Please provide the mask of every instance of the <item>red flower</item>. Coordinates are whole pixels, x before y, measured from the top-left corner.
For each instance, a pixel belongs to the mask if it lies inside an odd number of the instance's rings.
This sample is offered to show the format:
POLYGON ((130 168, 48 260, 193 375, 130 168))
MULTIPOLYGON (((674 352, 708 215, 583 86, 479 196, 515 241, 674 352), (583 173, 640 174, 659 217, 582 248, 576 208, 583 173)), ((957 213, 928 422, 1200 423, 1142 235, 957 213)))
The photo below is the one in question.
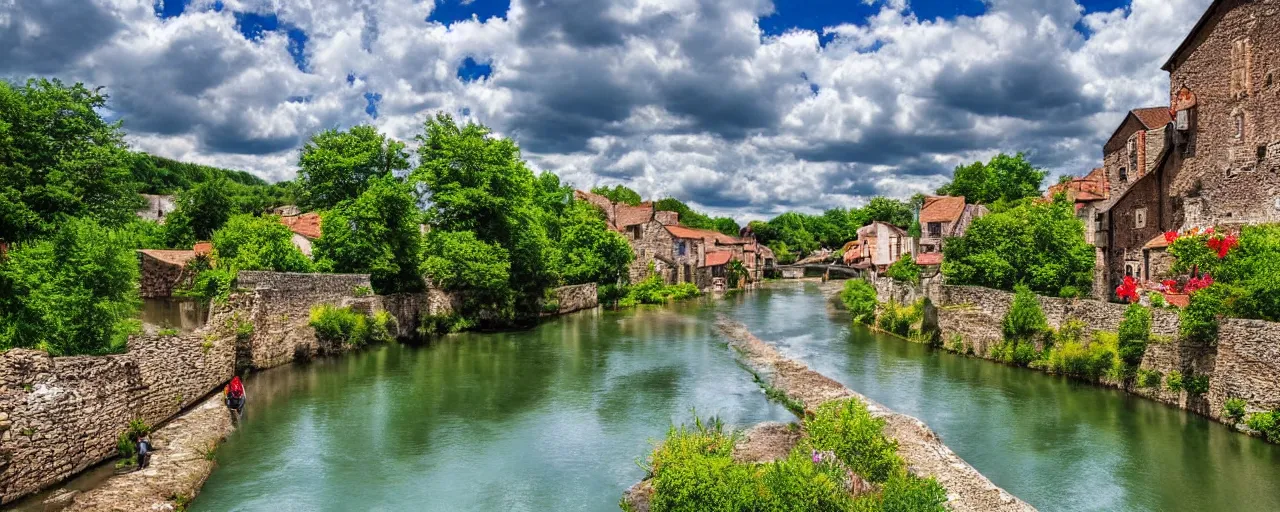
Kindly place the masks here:
POLYGON ((1177 281, 1171 279, 1163 281, 1163 284, 1166 292, 1171 293, 1177 293, 1177 281))
POLYGON ((1116 288, 1116 292, 1117 296, 1130 302, 1136 302, 1139 300, 1139 296, 1137 292, 1137 286, 1136 282, 1132 276, 1125 276, 1122 284, 1116 288))
POLYGON ((1228 234, 1221 242, 1217 251, 1218 258, 1223 260, 1230 250, 1239 245, 1239 241, 1237 235, 1233 234, 1228 234))
POLYGON ((1211 286, 1214 282, 1212 276, 1206 273, 1204 276, 1199 278, 1193 277, 1189 280, 1185 288, 1187 293, 1191 293, 1211 286))
POLYGON ((1178 236, 1177 231, 1168 231, 1163 234, 1166 242, 1171 244, 1177 240, 1178 236))

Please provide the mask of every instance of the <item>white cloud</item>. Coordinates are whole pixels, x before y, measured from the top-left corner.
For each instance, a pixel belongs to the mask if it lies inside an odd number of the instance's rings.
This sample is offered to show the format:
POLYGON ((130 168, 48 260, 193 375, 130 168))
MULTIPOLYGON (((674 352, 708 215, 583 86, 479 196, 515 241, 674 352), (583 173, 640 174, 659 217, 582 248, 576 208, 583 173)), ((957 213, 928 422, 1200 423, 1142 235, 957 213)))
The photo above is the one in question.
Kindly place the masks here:
POLYGON ((429 21, 435 1, 375 0, 360 3, 313 0, 224 0, 222 12, 213 12, 213 0, 197 0, 179 18, 159 19, 149 0, 0 0, 0 76, 50 75, 105 86, 136 147, 168 157, 244 169, 272 179, 291 178, 301 142, 314 131, 368 122, 401 139, 412 139, 425 117, 440 110, 483 123, 520 142, 531 164, 585 188, 600 183, 627 183, 648 196, 674 195, 714 213, 755 219, 788 209, 814 210, 859 204, 872 194, 907 195, 939 186, 953 166, 1004 151, 1028 151, 1034 162, 1056 173, 1086 171, 1100 161, 1100 145, 1127 109, 1167 102, 1167 77, 1159 68, 1210 0, 1136 0, 1124 10, 1087 14, 1071 0, 991 0, 983 16, 918 20, 905 0, 865 1, 880 8, 867 20, 845 20, 822 31, 794 30, 775 36, 763 34, 757 20, 780 9, 766 0, 540 0, 514 0, 505 18, 463 20, 446 25, 429 21), (276 13, 280 24, 306 33, 304 72, 296 66, 283 30, 249 42, 237 31, 235 12, 276 13), (465 83, 456 72, 467 58, 492 67, 490 77, 465 83), (376 120, 366 114, 366 93, 381 95, 376 120))

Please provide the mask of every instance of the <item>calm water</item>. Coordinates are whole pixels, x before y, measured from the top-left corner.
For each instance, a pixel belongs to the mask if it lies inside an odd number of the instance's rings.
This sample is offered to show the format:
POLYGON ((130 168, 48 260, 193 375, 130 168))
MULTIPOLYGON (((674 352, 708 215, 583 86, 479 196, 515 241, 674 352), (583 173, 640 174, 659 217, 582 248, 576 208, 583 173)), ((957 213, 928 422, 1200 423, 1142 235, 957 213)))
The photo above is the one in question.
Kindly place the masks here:
POLYGON ((351 356, 256 374, 248 380, 251 403, 241 429, 218 451, 219 466, 194 504, 193 510, 421 510, 470 511, 615 510, 621 492, 643 475, 636 465, 671 422, 688 421, 692 407, 735 424, 792 419, 783 409, 767 402, 713 330, 715 314, 724 313, 748 324, 761 338, 870 397, 927 422, 959 454, 1000 485, 1045 511, 1280 510, 1280 448, 1230 432, 1221 425, 1148 401, 1046 375, 944 353, 850 327, 843 315, 829 313, 815 284, 759 291, 722 302, 620 313, 595 312, 558 319, 529 332, 458 336, 426 348, 386 347, 351 356))

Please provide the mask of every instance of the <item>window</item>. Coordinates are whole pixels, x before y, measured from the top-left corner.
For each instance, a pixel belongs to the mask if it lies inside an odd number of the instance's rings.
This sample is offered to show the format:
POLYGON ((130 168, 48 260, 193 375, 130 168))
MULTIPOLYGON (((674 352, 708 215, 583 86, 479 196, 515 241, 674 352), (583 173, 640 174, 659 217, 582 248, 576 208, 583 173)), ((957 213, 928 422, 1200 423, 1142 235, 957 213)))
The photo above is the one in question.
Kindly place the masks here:
POLYGON ((1233 117, 1234 136, 1237 141, 1243 139, 1244 133, 1244 122, 1245 120, 1243 112, 1238 112, 1233 117))
POLYGON ((1134 275, 1133 265, 1126 264, 1125 269, 1125 275, 1129 277, 1133 277, 1134 275))
POLYGON ((928 222, 928 230, 929 236, 934 238, 941 237, 942 233, 942 222, 928 222))
POLYGON ((1141 229, 1146 227, 1147 221, 1147 213, 1146 208, 1139 208, 1134 211, 1135 229, 1141 229))
POLYGON ((637 240, 641 238, 642 226, 638 225, 634 225, 628 227, 630 234, 632 238, 637 240))
POLYGON ((1261 162, 1265 160, 1267 156, 1267 145, 1259 145, 1257 148, 1257 160, 1261 162))
POLYGON ((1120 167, 1119 172, 1119 181, 1127 183, 1128 181, 1128 176, 1127 171, 1125 167, 1120 167))
POLYGON ((1129 168, 1134 169, 1136 175, 1142 175, 1141 168, 1139 165, 1139 154, 1137 140, 1138 135, 1136 132, 1128 141, 1127 148, 1128 154, 1129 168))
POLYGON ((688 251, 688 246, 685 240, 678 241, 676 246, 677 250, 677 256, 686 256, 688 251))

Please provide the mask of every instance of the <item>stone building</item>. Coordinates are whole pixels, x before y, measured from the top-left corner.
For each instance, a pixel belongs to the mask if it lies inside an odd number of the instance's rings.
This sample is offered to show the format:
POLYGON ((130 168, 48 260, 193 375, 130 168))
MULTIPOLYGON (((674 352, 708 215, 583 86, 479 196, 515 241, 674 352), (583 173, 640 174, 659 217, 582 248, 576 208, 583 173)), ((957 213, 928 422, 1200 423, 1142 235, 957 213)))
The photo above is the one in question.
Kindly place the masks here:
POLYGON ((1166 127, 1172 120, 1169 107, 1163 106, 1130 110, 1103 147, 1103 167, 1109 187, 1108 195, 1112 197, 1119 196, 1131 185, 1154 169, 1164 149, 1166 127))
POLYGON ((875 268, 879 271, 883 271, 890 265, 895 262, 904 254, 912 254, 914 249, 913 239, 902 229, 884 222, 876 221, 857 230, 858 240, 843 257, 846 264, 860 268, 875 268))
POLYGON ((947 238, 962 236, 974 219, 984 216, 988 211, 984 206, 967 204, 963 196, 937 196, 926 198, 918 216, 921 228, 921 236, 918 242, 918 256, 935 254, 938 256, 924 256, 922 265, 933 265, 940 264, 943 245, 947 238))
POLYGON ((1243 224, 1280 221, 1280 14, 1274 1, 1215 0, 1162 68, 1170 73, 1170 95, 1176 120, 1178 172, 1171 176, 1171 194, 1181 199, 1182 221, 1176 224, 1183 227, 1237 226, 1243 224))
POLYGON ((1051 186, 1046 193, 1045 200, 1051 200, 1059 194, 1065 194, 1074 205, 1077 218, 1081 220, 1084 226, 1084 236, 1087 243, 1095 246, 1095 266, 1091 296, 1098 299, 1106 299, 1108 279, 1106 269, 1106 253, 1099 241, 1098 234, 1101 228, 1100 216, 1110 205, 1111 185, 1104 168, 1096 168, 1084 177, 1074 177, 1069 181, 1051 186))
POLYGON ((634 251, 635 258, 629 269, 629 279, 632 284, 647 279, 654 272, 661 276, 662 280, 669 283, 678 281, 680 277, 677 261, 672 257, 675 245, 675 240, 665 227, 678 224, 678 215, 674 212, 658 212, 651 203, 644 203, 639 206, 611 205, 610 210, 617 225, 612 227, 624 235, 634 251))

